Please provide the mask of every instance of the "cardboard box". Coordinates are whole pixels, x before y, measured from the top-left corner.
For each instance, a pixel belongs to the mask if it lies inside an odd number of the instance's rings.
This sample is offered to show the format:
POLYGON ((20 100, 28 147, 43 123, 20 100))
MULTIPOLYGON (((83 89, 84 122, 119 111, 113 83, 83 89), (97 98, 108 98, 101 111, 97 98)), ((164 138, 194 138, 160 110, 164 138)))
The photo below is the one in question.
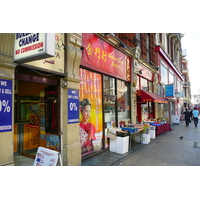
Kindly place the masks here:
POLYGON ((150 130, 150 137, 151 139, 155 139, 156 137, 156 130, 150 130))
POLYGON ((129 136, 125 136, 127 137, 116 137, 116 139, 115 140, 111 139, 110 138, 110 142, 109 151, 121 154, 123 154, 127 152, 128 152, 129 142, 129 136))
POLYGON ((150 143, 150 134, 148 133, 149 134, 143 133, 142 136, 142 144, 146 144, 150 143))
POLYGON ((109 151, 114 152, 116 152, 117 148, 117 137, 116 139, 112 140, 114 139, 110 139, 109 147, 109 151))
POLYGON ((116 153, 123 154, 127 152, 128 152, 129 142, 129 136, 125 136, 127 137, 117 137, 117 141, 116 139, 117 142, 116 153))

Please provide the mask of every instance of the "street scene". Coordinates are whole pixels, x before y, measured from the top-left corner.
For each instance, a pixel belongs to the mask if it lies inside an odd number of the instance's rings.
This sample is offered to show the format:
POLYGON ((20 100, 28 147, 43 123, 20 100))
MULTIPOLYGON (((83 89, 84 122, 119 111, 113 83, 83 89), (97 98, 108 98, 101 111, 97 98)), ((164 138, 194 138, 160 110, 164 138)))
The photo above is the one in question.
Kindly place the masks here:
POLYGON ((127 166, 132 165, 165 166, 199 165, 197 155, 199 150, 198 132, 198 120, 200 108, 200 89, 198 84, 194 84, 194 59, 190 42, 192 38, 200 42, 200 34, 176 33, 141 33, 134 33, 0 33, 0 151, 0 166, 127 166))

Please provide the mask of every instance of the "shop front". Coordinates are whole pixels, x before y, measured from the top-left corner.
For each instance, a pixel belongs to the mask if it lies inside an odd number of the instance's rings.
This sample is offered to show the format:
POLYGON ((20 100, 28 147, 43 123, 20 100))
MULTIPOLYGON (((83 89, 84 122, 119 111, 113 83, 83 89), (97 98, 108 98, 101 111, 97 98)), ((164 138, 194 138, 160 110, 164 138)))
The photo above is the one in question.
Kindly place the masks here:
POLYGON ((175 94, 177 94, 182 92, 181 82, 183 81, 183 78, 177 67, 178 63, 177 62, 177 66, 174 65, 165 53, 160 46, 156 46, 156 49, 159 69, 158 85, 160 89, 159 93, 164 95, 168 100, 170 102, 169 106, 164 106, 160 109, 164 115, 164 116, 168 116, 169 120, 169 123, 172 124, 174 123, 174 118, 178 116, 180 119, 181 113, 181 108, 183 105, 182 99, 175 94))
MULTIPOLYGON (((22 63, 19 62, 15 70, 14 114, 14 152, 15 156, 20 155, 35 158, 38 147, 45 147, 59 152, 61 151, 60 124, 60 89, 60 80, 63 75, 64 77, 64 51, 62 45, 64 41, 64 37, 63 34, 58 33, 54 35, 55 56, 38 60, 22 63)), ((22 47, 25 49, 29 47, 22 47)))
POLYGON ((136 87, 137 93, 137 122, 141 123, 142 122, 146 121, 148 119, 153 119, 157 118, 156 107, 158 104, 155 103, 162 103, 160 104, 167 103, 168 103, 163 97, 155 93, 155 76, 154 71, 153 71, 142 63, 138 63, 138 69, 139 73, 137 75, 137 83, 136 87))
POLYGON ((94 34, 83 34, 83 47, 84 47, 81 65, 79 71, 81 81, 80 86, 80 138, 82 154, 83 159, 95 154, 109 149, 108 129, 112 127, 119 127, 119 125, 122 120, 129 124, 131 120, 130 95, 131 69, 130 58, 114 47, 94 34))

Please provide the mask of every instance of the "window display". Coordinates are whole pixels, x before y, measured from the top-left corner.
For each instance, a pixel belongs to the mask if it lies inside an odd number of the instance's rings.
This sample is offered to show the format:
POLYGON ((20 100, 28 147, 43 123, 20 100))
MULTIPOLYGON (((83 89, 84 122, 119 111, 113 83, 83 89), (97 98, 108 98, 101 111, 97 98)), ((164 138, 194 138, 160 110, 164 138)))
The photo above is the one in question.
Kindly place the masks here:
POLYGON ((80 76, 81 80, 80 85, 80 128, 79 132, 80 136, 81 148, 82 152, 82 156, 85 156, 93 153, 102 149, 102 135, 103 137, 102 119, 102 75, 101 75, 97 73, 91 72, 84 69, 80 69, 80 76))

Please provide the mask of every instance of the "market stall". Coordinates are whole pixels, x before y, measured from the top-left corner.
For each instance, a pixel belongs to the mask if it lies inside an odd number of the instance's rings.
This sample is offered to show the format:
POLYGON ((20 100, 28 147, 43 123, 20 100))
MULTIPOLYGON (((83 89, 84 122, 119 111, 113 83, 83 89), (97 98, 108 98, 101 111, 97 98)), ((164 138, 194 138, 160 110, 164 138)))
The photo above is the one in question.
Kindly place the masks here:
POLYGON ((173 131, 172 130, 169 124, 166 120, 162 120, 158 121, 147 121, 145 122, 150 124, 150 132, 151 138, 154 138, 158 136, 159 134, 164 133, 169 131, 173 131))
POLYGON ((123 154, 127 152, 132 149, 132 138, 134 142, 142 144, 148 144, 150 141, 150 137, 149 124, 142 125, 136 124, 130 124, 128 125, 124 124, 119 125, 122 126, 119 128, 115 127, 109 128, 108 132, 108 136, 110 139, 110 151, 118 153, 123 154))

